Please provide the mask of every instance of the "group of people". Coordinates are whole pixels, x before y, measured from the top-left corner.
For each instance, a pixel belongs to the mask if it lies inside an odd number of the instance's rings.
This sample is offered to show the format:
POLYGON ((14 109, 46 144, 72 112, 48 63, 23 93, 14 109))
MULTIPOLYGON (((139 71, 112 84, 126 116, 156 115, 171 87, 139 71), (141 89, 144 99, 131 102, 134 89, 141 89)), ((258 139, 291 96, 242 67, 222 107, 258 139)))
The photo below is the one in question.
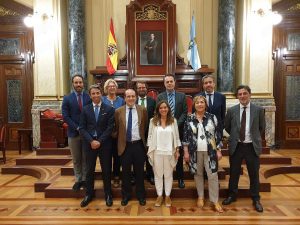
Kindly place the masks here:
POLYGON ((194 177, 198 195, 197 207, 204 207, 204 168, 208 177, 209 193, 209 199, 213 204, 214 210, 221 213, 223 209, 219 202, 218 161, 222 158, 222 139, 224 127, 230 136, 228 141, 230 165, 229 196, 222 202, 224 206, 236 201, 242 160, 245 159, 250 179, 250 191, 254 207, 259 212, 263 211, 259 194, 259 157, 262 148, 261 137, 265 127, 264 112, 262 108, 250 103, 251 89, 245 85, 241 85, 237 88, 236 95, 240 103, 229 109, 226 115, 226 99, 224 95, 215 91, 215 84, 213 76, 209 75, 204 76, 202 80, 204 92, 197 94, 193 100, 193 112, 189 116, 185 94, 175 91, 175 77, 171 73, 164 76, 165 91, 159 94, 156 101, 147 95, 147 83, 138 81, 135 89, 127 89, 124 94, 124 99, 117 95, 118 84, 112 79, 108 79, 103 86, 106 96, 102 96, 101 86, 91 85, 89 89, 89 96, 83 90, 83 78, 80 74, 72 77, 74 92, 64 98, 62 106, 63 119, 68 123, 68 142, 71 150, 74 168, 75 180, 72 190, 77 191, 82 187, 86 189, 86 194, 81 203, 81 207, 87 206, 92 200, 94 196, 94 175, 97 157, 100 158, 106 205, 110 207, 113 203, 111 184, 113 174, 113 186, 118 187, 121 181, 122 200, 121 205, 126 206, 132 197, 132 179, 135 184, 135 194, 141 206, 146 205, 146 194, 144 182, 144 168, 146 160, 146 175, 149 182, 155 185, 157 196, 155 206, 159 207, 164 203, 166 207, 170 207, 172 203, 170 196, 172 189, 174 168, 176 168, 176 176, 179 188, 185 188, 183 165, 183 160, 188 163, 190 170, 194 177), (122 174, 120 177, 120 167, 122 167, 122 174))

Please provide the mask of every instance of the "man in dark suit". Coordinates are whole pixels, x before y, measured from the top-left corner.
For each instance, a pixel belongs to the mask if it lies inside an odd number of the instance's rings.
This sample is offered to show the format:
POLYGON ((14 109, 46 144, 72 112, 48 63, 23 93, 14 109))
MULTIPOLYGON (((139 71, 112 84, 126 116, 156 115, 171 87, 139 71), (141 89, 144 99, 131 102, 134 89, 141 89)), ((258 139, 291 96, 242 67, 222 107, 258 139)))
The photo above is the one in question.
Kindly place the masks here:
POLYGON ((218 126, 223 133, 225 115, 226 109, 226 98, 222 93, 218 92, 215 91, 215 86, 214 77, 211 75, 205 75, 202 79, 202 81, 204 92, 201 92, 195 96, 199 95, 203 96, 206 98, 208 107, 207 111, 212 114, 216 115, 218 122, 218 126))
POLYGON ((91 85, 89 89, 89 93, 92 99, 92 103, 84 107, 80 118, 80 122, 79 131, 83 138, 84 150, 86 151, 87 165, 86 190, 86 194, 85 198, 81 201, 81 207, 87 206, 94 196, 94 175, 96 163, 98 156, 100 159, 100 163, 102 174, 106 205, 110 207, 113 203, 111 187, 111 169, 112 163, 111 159, 112 155, 112 142, 111 135, 113 130, 114 124, 114 108, 101 102, 101 98, 102 94, 99 85, 91 85))
MULTIPOLYGON (((147 83, 142 81, 138 81, 137 83, 136 81, 136 88, 138 96, 136 103, 137 104, 146 107, 147 111, 148 117, 147 125, 145 131, 145 137, 147 140, 148 134, 148 130, 150 119, 154 116, 155 106, 156 108, 156 103, 154 99, 148 96, 147 95, 147 83)), ((150 183, 150 184, 154 185, 154 175, 152 167, 149 162, 150 161, 146 160, 146 175, 147 179, 150 183)))
MULTIPOLYGON (((182 141, 183 135, 183 128, 187 115, 187 110, 188 112, 186 101, 186 97, 184 93, 182 93, 175 91, 175 79, 174 75, 170 74, 166 74, 164 78, 164 83, 166 90, 166 91, 159 94, 157 98, 157 103, 162 100, 166 100, 169 104, 172 112, 172 114, 177 120, 180 138, 182 141)), ((185 184, 183 178, 184 173, 183 168, 183 150, 184 149, 180 148, 180 155, 177 163, 176 168, 178 183, 178 187, 180 188, 184 188, 185 184)))
POLYGON ((126 105, 119 108, 115 111, 115 131, 113 136, 118 136, 118 153, 121 158, 122 172, 122 198, 121 205, 123 206, 127 205, 130 199, 132 194, 131 177, 131 168, 133 164, 133 166, 136 184, 136 196, 139 202, 142 206, 146 204, 145 196, 144 175, 144 164, 146 156, 145 148, 146 144, 145 137, 145 129, 147 125, 147 113, 146 108, 135 104, 136 100, 136 92, 132 89, 127 89, 125 92, 125 99, 126 105))
POLYGON ((262 150, 262 140, 261 136, 265 129, 265 117, 263 108, 257 106, 250 102, 251 94, 251 89, 245 85, 240 85, 237 89, 236 94, 240 104, 234 106, 229 109, 225 118, 225 129, 230 136, 228 142, 230 157, 230 168, 229 191, 229 196, 223 201, 222 205, 228 205, 235 201, 237 196, 240 173, 242 161, 245 160, 250 180, 250 191, 254 207, 259 212, 263 212, 263 208, 260 202, 259 187, 260 189, 259 176, 259 172, 260 162, 259 157, 262 150))
POLYGON ((91 103, 91 100, 88 94, 83 91, 84 84, 83 83, 83 77, 77 74, 72 77, 72 82, 74 91, 68 95, 64 97, 62 104, 62 113, 64 121, 68 124, 68 128, 67 132, 68 136, 68 144, 71 151, 72 158, 75 178, 75 182, 72 189, 75 191, 79 191, 82 186, 85 187, 86 173, 86 158, 85 151, 83 151, 81 138, 79 134, 79 123, 81 111, 84 106, 91 103))

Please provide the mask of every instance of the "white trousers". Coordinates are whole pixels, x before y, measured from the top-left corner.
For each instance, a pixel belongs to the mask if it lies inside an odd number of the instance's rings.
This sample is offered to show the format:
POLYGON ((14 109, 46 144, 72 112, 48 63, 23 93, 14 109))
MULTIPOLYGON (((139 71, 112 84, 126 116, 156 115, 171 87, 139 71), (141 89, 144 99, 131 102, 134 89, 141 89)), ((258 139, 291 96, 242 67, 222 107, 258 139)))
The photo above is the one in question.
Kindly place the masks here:
POLYGON ((154 154, 153 168, 154 174, 155 186, 157 193, 158 196, 162 196, 163 192, 163 185, 164 187, 166 196, 170 196, 172 188, 173 178, 173 169, 170 162, 172 156, 168 155, 160 155, 154 154))

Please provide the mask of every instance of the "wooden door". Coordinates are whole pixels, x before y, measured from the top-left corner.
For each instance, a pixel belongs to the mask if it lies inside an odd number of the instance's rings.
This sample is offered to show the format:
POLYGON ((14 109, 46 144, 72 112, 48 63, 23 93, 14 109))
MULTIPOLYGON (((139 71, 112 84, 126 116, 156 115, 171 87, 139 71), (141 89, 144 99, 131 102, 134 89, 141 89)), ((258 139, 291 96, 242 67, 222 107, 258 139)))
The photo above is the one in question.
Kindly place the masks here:
POLYGON ((289 148, 300 149, 300 10, 295 1, 281 1, 273 6, 273 10, 276 10, 283 15, 283 22, 273 29, 274 67, 274 94, 276 105, 276 127, 275 134, 278 147, 283 148, 289 148))
POLYGON ((0 16, 0 116, 5 124, 7 124, 7 150, 17 149, 17 141, 18 139, 17 128, 28 128, 32 127, 31 116, 31 109, 33 98, 33 73, 32 69, 33 61, 33 33, 32 29, 26 28, 23 22, 24 15, 32 14, 32 9, 30 9, 12 1, 4 0, 0 2, 1 9, 0 16))

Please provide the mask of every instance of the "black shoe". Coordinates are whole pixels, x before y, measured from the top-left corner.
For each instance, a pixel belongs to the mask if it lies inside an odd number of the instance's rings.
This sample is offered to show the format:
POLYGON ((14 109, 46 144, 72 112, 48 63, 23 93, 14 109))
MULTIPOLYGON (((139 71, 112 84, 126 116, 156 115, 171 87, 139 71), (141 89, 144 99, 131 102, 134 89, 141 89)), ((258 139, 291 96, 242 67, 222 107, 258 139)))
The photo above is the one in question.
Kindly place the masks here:
POLYGON ((86 206, 91 202, 93 198, 91 196, 87 195, 88 196, 85 196, 80 205, 81 207, 85 207, 86 206))
POLYGON ((80 182, 75 182, 72 188, 74 190, 72 191, 78 192, 80 190, 82 183, 80 182))
POLYGON ((106 202, 106 206, 110 207, 111 206, 113 205, 113 200, 111 195, 108 195, 105 200, 106 202))
POLYGON ((86 181, 81 181, 81 187, 85 189, 86 189, 86 181))
POLYGON ((227 198, 223 200, 222 205, 227 205, 231 204, 231 203, 236 201, 236 198, 231 196, 227 197, 227 198))
POLYGON ((135 185, 135 177, 133 175, 131 178, 131 185, 135 185))
POLYGON ((146 205, 146 199, 145 198, 141 198, 139 199, 138 200, 140 205, 142 206, 146 205))
POLYGON ((256 200, 258 201, 253 201, 253 205, 256 211, 259 212, 263 212, 263 207, 261 203, 259 202, 261 201, 256 200))
POLYGON ((123 197, 121 201, 121 205, 124 206, 126 206, 128 203, 130 199, 126 197, 123 197))
POLYGON ((154 177, 150 177, 147 179, 150 184, 153 185, 155 184, 154 179, 154 177))
POLYGON ((178 179, 178 187, 182 189, 185 188, 185 184, 183 179, 178 179))

